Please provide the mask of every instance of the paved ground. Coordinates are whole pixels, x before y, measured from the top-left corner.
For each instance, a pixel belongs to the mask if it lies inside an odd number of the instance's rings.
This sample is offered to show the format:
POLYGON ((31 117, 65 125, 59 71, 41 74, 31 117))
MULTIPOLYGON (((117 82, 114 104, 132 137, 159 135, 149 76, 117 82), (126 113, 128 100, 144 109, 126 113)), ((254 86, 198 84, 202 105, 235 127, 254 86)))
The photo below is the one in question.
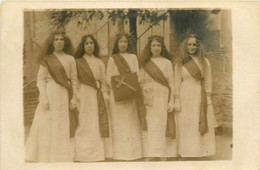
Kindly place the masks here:
POLYGON ((232 136, 230 135, 223 135, 219 136, 216 136, 216 144, 217 150, 216 155, 208 157, 210 158, 208 159, 215 160, 231 160, 232 158, 232 146, 233 148, 232 140, 232 136))
MULTIPOLYGON (((167 160, 170 161, 192 161, 209 160, 231 160, 232 158, 232 135, 229 133, 222 133, 221 135, 217 135, 216 138, 216 154, 212 156, 207 157, 202 159, 201 158, 197 159, 184 159, 186 160, 175 158, 171 158, 167 160)), ((119 161, 108 159, 105 161, 112 162, 119 162, 119 161)), ((158 159, 151 160, 154 161, 160 161, 160 159, 156 158, 158 159)), ((137 161, 145 161, 142 159, 138 159, 140 160, 134 160, 137 161)))
MULTIPOLYGON (((199 161, 204 160, 202 161, 219 160, 232 160, 232 135, 228 134, 221 134, 223 135, 216 136, 216 153, 215 155, 203 158, 195 158, 187 159, 171 158, 167 160, 169 161, 199 161)), ((160 161, 160 159, 158 158, 154 159, 151 161, 160 161)), ((108 161, 117 162, 119 161, 112 160, 106 160, 108 161)), ((138 161, 145 161, 142 159, 138 159, 140 160, 135 160, 138 161)))

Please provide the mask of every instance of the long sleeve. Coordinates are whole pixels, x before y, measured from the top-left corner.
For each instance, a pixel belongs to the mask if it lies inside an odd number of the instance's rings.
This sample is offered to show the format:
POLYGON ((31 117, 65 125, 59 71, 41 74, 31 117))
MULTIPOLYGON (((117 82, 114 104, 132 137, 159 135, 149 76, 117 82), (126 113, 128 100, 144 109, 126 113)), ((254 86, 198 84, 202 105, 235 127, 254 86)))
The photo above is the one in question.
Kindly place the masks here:
POLYGON ((141 87, 143 87, 145 79, 145 72, 143 68, 141 68, 139 74, 138 72, 138 77, 141 87))
POLYGON ((205 78, 205 89, 206 93, 209 93, 209 95, 212 91, 212 75, 211 66, 209 61, 206 57, 205 59, 206 63, 205 78))
POLYGON ((174 67, 174 86, 175 84, 174 91, 174 95, 180 95, 180 88, 182 80, 181 69, 182 69, 180 63, 176 63, 174 67))
POLYGON ((138 77, 138 81, 140 82, 140 74, 139 65, 138 61, 137 56, 134 55, 135 58, 134 63, 134 67, 133 72, 136 72, 138 77))
POLYGON ((101 60, 100 62, 100 68, 99 66, 100 74, 101 88, 101 90, 104 92, 108 92, 108 87, 106 79, 105 66, 103 62, 101 60))
POLYGON ((46 100, 48 101, 46 90, 47 83, 47 79, 49 74, 49 72, 47 68, 48 67, 45 67, 41 65, 40 65, 37 77, 37 86, 39 90, 40 94, 39 100, 40 102, 42 101, 46 101, 46 100))
POLYGON ((80 101, 80 94, 79 96, 80 92, 80 90, 79 92, 81 83, 77 78, 77 84, 76 97, 77 100, 80 101))
POLYGON ((107 83, 111 88, 111 78, 114 72, 115 65, 114 61, 112 57, 109 57, 109 58, 107 66, 106 79, 107 83))
POLYGON ((74 58, 73 57, 70 63, 70 68, 71 66, 70 71, 70 78, 73 90, 73 97, 76 97, 77 95, 77 89, 78 85, 77 76, 77 72, 76 63, 74 58))
POLYGON ((171 89, 171 95, 170 93, 171 97, 170 95, 170 101, 173 101, 174 99, 174 77, 173 68, 171 63, 170 61, 167 67, 168 69, 168 82, 171 89))
POLYGON ((136 55, 134 55, 135 59, 134 57, 134 68, 133 72, 139 73, 140 69, 139 71, 139 65, 138 60, 136 55))

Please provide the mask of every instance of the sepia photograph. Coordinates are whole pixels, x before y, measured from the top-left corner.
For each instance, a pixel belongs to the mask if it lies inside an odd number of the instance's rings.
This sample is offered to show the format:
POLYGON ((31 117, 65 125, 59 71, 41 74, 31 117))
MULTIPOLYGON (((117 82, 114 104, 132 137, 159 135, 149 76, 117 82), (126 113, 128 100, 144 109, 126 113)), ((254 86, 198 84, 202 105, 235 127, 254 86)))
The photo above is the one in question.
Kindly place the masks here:
POLYGON ((260 149, 260 92, 260 71, 260 4, 251 2, 161 2, 113 1, 43 2, 3 2, 1 8, 1 49, 0 136, 1 169, 15 170, 76 169, 118 169, 122 170, 201 169, 259 169, 260 149))
POLYGON ((25 141, 25 161, 32 162, 48 162, 65 161, 80 162, 113 161, 169 161, 232 160, 232 42, 231 11, 219 9, 188 9, 128 8, 126 9, 68 9, 24 10, 23 82, 25 141))

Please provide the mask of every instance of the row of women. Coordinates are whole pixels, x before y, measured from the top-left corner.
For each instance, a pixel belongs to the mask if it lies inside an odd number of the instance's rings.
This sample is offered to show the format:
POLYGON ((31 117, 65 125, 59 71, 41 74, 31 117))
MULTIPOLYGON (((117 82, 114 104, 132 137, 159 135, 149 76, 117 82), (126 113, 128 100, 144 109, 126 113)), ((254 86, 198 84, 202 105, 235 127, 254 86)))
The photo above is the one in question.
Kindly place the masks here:
MULTIPOLYGON (((215 154, 215 141, 214 128, 216 123, 211 103, 211 97, 212 79, 210 63, 205 57, 199 41, 196 35, 191 34, 183 41, 183 54, 173 66, 170 56, 165 46, 163 37, 159 36, 150 37, 142 56, 138 57, 131 52, 130 35, 123 33, 117 34, 112 54, 108 59, 107 68, 99 57, 99 46, 93 35, 87 35, 83 37, 74 56, 72 56, 72 44, 66 33, 57 31, 49 39, 45 57, 42 58, 37 79, 37 86, 40 92, 39 101, 31 128, 25 146, 25 160, 32 162, 49 162, 66 161, 83 162, 111 160, 137 160, 143 159, 147 160, 158 159, 165 160, 176 157, 186 158, 193 157, 199 158, 215 154), (113 77, 121 74, 122 70, 131 73, 136 73, 140 89, 135 93, 137 97, 127 100, 117 101, 111 86, 113 77), (71 110, 76 108, 79 112, 78 118, 79 124, 72 138, 70 124, 71 110)), ((120 85, 131 88, 129 84, 121 80, 120 85)))

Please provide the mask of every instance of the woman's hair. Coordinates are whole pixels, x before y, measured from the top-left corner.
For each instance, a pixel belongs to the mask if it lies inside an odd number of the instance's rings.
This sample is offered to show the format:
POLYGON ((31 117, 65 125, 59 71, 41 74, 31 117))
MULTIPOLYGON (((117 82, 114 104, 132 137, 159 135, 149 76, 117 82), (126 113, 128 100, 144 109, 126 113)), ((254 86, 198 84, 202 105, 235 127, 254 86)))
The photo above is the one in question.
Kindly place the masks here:
POLYGON ((196 40, 196 46, 197 48, 194 54, 196 56, 204 57, 205 53, 205 51, 203 47, 203 46, 198 38, 195 34, 189 34, 183 41, 180 46, 179 56, 182 57, 179 59, 183 59, 189 56, 188 49, 188 42, 191 38, 195 38, 196 40))
POLYGON ((77 50, 74 56, 76 57, 74 58, 80 58, 85 54, 84 45, 88 37, 89 38, 94 42, 94 53, 93 51, 94 56, 99 58, 99 46, 96 39, 95 39, 93 35, 89 34, 84 36, 83 36, 79 45, 78 46, 77 50))
POLYGON ((72 55, 73 53, 73 46, 71 41, 69 37, 66 35, 64 30, 57 30, 53 32, 48 38, 45 42, 42 52, 42 54, 39 59, 39 62, 41 62, 44 58, 45 57, 53 53, 54 52, 54 48, 53 43, 56 35, 61 35, 64 39, 64 47, 63 51, 67 54, 72 55))
POLYGON ((130 40, 131 40, 131 38, 129 34, 125 33, 118 33, 117 35, 116 33, 115 41, 112 53, 113 54, 119 53, 118 44, 119 40, 123 37, 127 37, 126 38, 128 41, 128 47, 126 51, 126 52, 131 53, 133 53, 133 46, 130 40))
POLYGON ((196 40, 196 47, 197 47, 195 52, 194 55, 195 55, 199 54, 200 50, 200 42, 196 35, 194 34, 189 34, 184 41, 185 41, 184 50, 187 54, 188 52, 188 42, 191 38, 195 38, 196 40))
POLYGON ((165 58, 171 60, 171 56, 168 52, 165 45, 164 40, 165 39, 161 36, 155 35, 153 36, 152 36, 148 38, 148 42, 145 47, 143 51, 142 55, 139 59, 139 63, 140 67, 143 67, 147 61, 148 62, 151 59, 152 55, 151 49, 151 45, 152 41, 156 40, 157 41, 161 44, 161 49, 162 47, 161 53, 160 55, 165 58))
POLYGON ((183 41, 180 46, 178 62, 181 62, 183 65, 183 63, 187 58, 190 54, 188 52, 188 42, 191 38, 195 38, 196 40, 196 46, 197 48, 195 53, 193 54, 198 57, 199 61, 202 64, 203 68, 202 68, 204 73, 206 70, 203 69, 206 69, 205 52, 205 50, 198 37, 194 34, 189 34, 183 41))

